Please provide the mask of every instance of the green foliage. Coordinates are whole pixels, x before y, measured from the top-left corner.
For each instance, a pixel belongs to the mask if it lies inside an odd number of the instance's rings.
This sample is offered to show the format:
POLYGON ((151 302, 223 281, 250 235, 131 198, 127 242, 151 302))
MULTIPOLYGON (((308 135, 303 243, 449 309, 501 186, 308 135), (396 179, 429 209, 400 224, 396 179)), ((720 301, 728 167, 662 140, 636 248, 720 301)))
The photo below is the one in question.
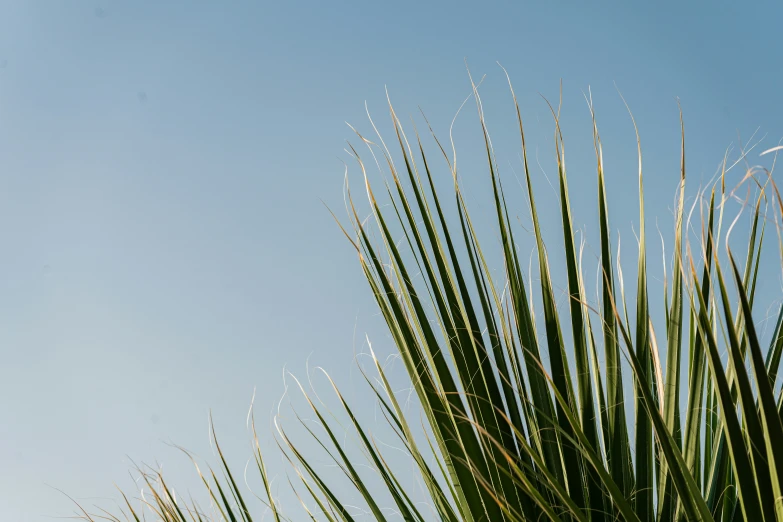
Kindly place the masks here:
MULTIPOLYGON (((646 246, 641 144, 638 150, 639 226, 635 299, 625 299, 621 267, 612 240, 601 143, 592 106, 600 243, 598 303, 586 298, 581 246, 575 241, 558 110, 550 106, 555 128, 558 190, 568 302, 559 308, 533 190, 521 113, 512 89, 510 98, 517 118, 527 196, 534 234, 538 284, 522 268, 515 224, 511 220, 476 85, 472 85, 484 146, 503 267, 491 267, 480 245, 491 238, 480 237, 469 215, 455 162, 435 138, 435 151, 426 151, 418 132, 410 141, 390 104, 397 163, 383 139, 377 144, 356 133, 391 177, 385 188, 390 206, 376 200, 358 150, 350 149, 363 174, 372 219, 362 219, 346 187, 350 222, 343 230, 357 252, 361 266, 408 375, 422 413, 423 432, 399 402, 383 366, 371 351, 375 377, 363 374, 384 415, 410 459, 427 496, 425 509, 333 383, 333 389, 350 425, 343 429, 299 386, 320 426, 317 431, 302 423, 359 494, 366 516, 379 520, 509 521, 538 520, 579 521, 783 521, 783 396, 775 390, 783 346, 783 309, 780 313, 769 346, 762 346, 752 315, 767 216, 765 210, 770 201, 776 229, 783 204, 767 170, 749 170, 744 182, 755 187, 751 234, 743 249, 744 266, 742 270, 723 230, 726 174, 697 200, 703 204, 700 244, 687 241, 691 220, 685 206, 685 135, 676 208, 670 278, 663 283, 665 338, 656 337, 648 301, 646 246), (447 194, 435 189, 433 166, 437 160, 450 172, 454 190, 447 194), (341 440, 344 429, 354 430, 366 461, 358 462, 341 440), (445 197, 454 197, 455 215, 448 215, 445 197), (633 420, 626 414, 631 389, 633 420), (372 481, 361 467, 374 469, 372 481)), ((228 521, 245 522, 261 518, 247 507, 248 490, 238 485, 218 445, 222 478, 215 471, 200 475, 208 493, 210 508, 177 499, 159 472, 140 471, 149 495, 137 502, 127 498, 118 515, 101 513, 110 520, 228 521)), ((324 475, 278 424, 277 442, 296 479, 290 484, 310 520, 357 521, 357 510, 343 499, 344 490, 324 475)), ((255 432, 254 466, 265 486, 261 496, 275 522, 289 519, 275 500, 255 432)))

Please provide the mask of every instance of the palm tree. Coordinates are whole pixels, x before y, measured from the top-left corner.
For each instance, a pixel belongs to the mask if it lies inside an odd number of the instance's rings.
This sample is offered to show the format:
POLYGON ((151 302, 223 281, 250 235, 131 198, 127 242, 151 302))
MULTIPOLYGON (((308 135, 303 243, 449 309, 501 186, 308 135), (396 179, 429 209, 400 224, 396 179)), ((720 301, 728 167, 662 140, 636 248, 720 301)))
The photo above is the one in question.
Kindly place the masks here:
MULTIPOLYGON (((367 462, 362 463, 341 443, 342 432, 319 402, 301 387, 320 429, 305 427, 349 480, 369 516, 377 520, 509 521, 540 520, 585 521, 783 521, 783 396, 775 391, 783 346, 783 309, 765 351, 752 315, 766 222, 772 220, 777 230, 783 203, 767 169, 749 169, 741 182, 754 188, 750 233, 738 259, 728 242, 734 222, 724 224, 724 211, 733 191, 726 189, 726 160, 717 182, 699 192, 700 242, 687 240, 694 210, 685 208, 685 153, 684 132, 669 276, 663 286, 665 330, 655 332, 649 306, 641 145, 638 176, 639 218, 635 300, 625 299, 622 268, 612 241, 601 144, 592 103, 588 97, 595 153, 600 244, 597 299, 590 300, 585 289, 583 245, 577 244, 571 212, 559 111, 552 106, 562 238, 550 238, 564 249, 567 303, 559 308, 531 181, 522 116, 509 80, 511 102, 517 119, 537 267, 524 272, 518 240, 519 230, 511 219, 484 117, 479 91, 471 78, 492 192, 495 228, 502 251, 502 267, 491 266, 467 209, 455 161, 436 137, 429 151, 418 133, 409 136, 389 103, 396 160, 384 140, 356 136, 390 175, 382 205, 377 199, 358 148, 349 148, 363 175, 372 219, 362 218, 346 185, 348 221, 342 229, 354 249, 405 368, 424 420, 421 431, 394 391, 383 365, 371 350, 374 375, 366 384, 411 462, 426 493, 426 510, 333 382, 334 391, 367 462), (435 171, 450 173, 454 191, 435 190, 435 171), (361 464, 368 464, 376 477, 369 479, 361 464)), ((223 477, 211 470, 202 476, 211 508, 178 500, 162 475, 150 469, 140 470, 150 496, 140 503, 123 495, 125 506, 111 520, 141 520, 144 512, 166 521, 259 520, 246 503, 247 490, 240 486, 217 445, 223 477)), ((293 488, 311 520, 348 521, 359 519, 332 482, 278 424, 276 440, 298 483, 293 488)), ((256 469, 264 482, 263 500, 275 521, 290 520, 275 500, 254 429, 256 469)))

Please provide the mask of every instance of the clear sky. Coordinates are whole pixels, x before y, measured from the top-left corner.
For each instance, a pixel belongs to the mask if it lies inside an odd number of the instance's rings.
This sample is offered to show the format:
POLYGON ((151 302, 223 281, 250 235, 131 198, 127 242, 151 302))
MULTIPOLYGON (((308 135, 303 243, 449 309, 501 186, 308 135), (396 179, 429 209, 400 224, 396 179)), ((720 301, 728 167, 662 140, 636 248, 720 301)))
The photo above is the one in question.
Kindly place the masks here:
MULTIPOLYGON (((38 522, 71 513, 71 505, 53 486, 91 504, 95 498, 115 496, 112 483, 128 485, 129 458, 191 473, 189 464, 164 442, 173 441, 208 456, 207 412, 212 409, 223 444, 241 464, 247 454, 246 411, 255 388, 262 434, 272 433, 267 420, 283 389, 283 367, 303 375, 306 362, 322 365, 351 390, 357 377, 352 359, 365 332, 375 335, 381 352, 391 351, 354 255, 319 199, 342 215, 344 140, 353 137, 346 120, 367 131, 364 102, 387 130, 386 86, 401 116, 415 115, 419 105, 442 134, 470 88, 464 60, 476 77, 488 74, 481 91, 506 164, 519 168, 509 99, 499 61, 511 74, 540 157, 551 158, 552 121, 538 92, 556 100, 561 77, 564 85, 564 124, 577 222, 594 230, 595 175, 588 113, 582 94, 591 86, 604 138, 614 222, 632 246, 631 225, 636 218, 634 137, 614 84, 623 92, 638 121, 644 146, 650 228, 657 217, 665 230, 677 177, 679 142, 676 97, 681 98, 686 120, 689 174, 695 184, 712 176, 727 147, 755 135, 771 148, 783 137, 782 8, 780 2, 429 2, 3 1, 0 9, 0 521, 38 522)), ((481 212, 482 158, 466 145, 463 175, 468 189, 476 183, 476 212, 481 212)), ((475 110, 458 120, 466 141, 475 138, 475 110)), ((543 226, 558 227, 551 204, 543 226)), ((556 203, 544 181, 539 188, 556 203)))

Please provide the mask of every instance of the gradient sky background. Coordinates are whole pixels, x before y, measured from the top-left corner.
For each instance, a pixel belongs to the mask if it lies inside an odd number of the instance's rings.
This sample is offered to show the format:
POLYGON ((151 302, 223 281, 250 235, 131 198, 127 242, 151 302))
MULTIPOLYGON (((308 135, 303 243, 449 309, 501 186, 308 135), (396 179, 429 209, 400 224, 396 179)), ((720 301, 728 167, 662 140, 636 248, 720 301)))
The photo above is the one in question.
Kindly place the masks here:
MULTIPOLYGON (((754 2, 674 3, 608 2, 430 3, 384 2, 116 2, 0 1, 0 521, 37 522, 72 513, 72 506, 53 486, 87 502, 115 495, 112 482, 130 486, 128 457, 192 474, 188 462, 163 442, 171 440, 208 456, 207 413, 212 408, 223 444, 241 464, 248 455, 245 416, 255 387, 262 434, 272 433, 267 420, 283 389, 283 366, 303 375, 306 362, 323 365, 353 394, 355 337, 375 336, 381 354, 391 351, 356 260, 319 198, 342 216, 343 140, 353 137, 346 120, 366 130, 365 99, 378 122, 388 131, 384 86, 388 88, 400 116, 415 115, 420 105, 442 136, 470 87, 464 62, 476 77, 488 74, 482 89, 490 125, 497 121, 496 146, 516 169, 518 148, 501 61, 513 78, 535 147, 550 162, 552 123, 539 92, 556 100, 560 78, 564 83, 564 120, 576 221, 594 230, 595 171, 588 112, 582 94, 591 86, 603 135, 614 223, 632 246, 631 225, 637 216, 634 137, 614 83, 622 90, 639 123, 644 149, 650 229, 656 220, 667 230, 679 159, 677 96, 685 109, 689 172, 695 185, 713 175, 727 147, 741 138, 768 136, 757 150, 774 146, 783 135, 782 60, 783 4, 754 2)), ((455 131, 465 138, 463 180, 480 215, 486 170, 475 142, 475 110, 469 105, 455 131)), ((557 230, 553 205, 544 205, 545 227, 557 230)), ((540 175, 541 197, 557 202, 540 175)))

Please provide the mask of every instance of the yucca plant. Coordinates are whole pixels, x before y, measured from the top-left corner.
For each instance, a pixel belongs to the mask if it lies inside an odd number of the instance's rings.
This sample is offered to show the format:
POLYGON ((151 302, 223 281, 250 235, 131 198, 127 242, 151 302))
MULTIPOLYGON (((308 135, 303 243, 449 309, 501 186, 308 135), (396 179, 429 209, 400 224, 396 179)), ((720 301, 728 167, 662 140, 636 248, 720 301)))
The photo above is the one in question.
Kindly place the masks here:
MULTIPOLYGON (((764 344, 753 315, 762 245, 768 221, 778 230, 783 203, 768 169, 749 169, 740 184, 750 187, 750 232, 739 253, 728 242, 735 218, 724 219, 726 204, 738 192, 726 183, 727 161, 717 181, 700 191, 692 208, 685 205, 685 132, 683 136, 669 275, 662 286, 666 329, 655 332, 649 303, 641 145, 638 150, 638 260, 634 300, 626 300, 617 246, 613 243, 600 136, 589 97, 595 153, 600 244, 596 300, 586 292, 582 244, 577 244, 570 204, 559 110, 552 107, 562 237, 543 238, 532 184, 521 112, 511 87, 510 98, 518 125, 524 176, 535 247, 530 269, 523 265, 518 239, 520 232, 508 208, 476 85, 471 81, 482 133, 502 267, 492 267, 467 208, 456 165, 436 137, 434 150, 426 150, 418 133, 411 139, 389 103, 396 153, 381 139, 358 138, 389 177, 382 203, 377 199, 358 148, 349 149, 363 174, 371 215, 361 215, 346 185, 349 224, 342 229, 352 245, 404 366, 421 412, 422 428, 390 384, 385 367, 371 351, 374 375, 362 373, 425 491, 426 503, 416 501, 411 486, 332 382, 357 444, 351 448, 342 443, 344 428, 300 385, 318 426, 303 425, 346 478, 365 506, 360 509, 344 500, 345 493, 277 423, 276 442, 291 466, 291 485, 301 503, 301 516, 312 520, 349 521, 370 517, 378 520, 509 521, 783 521, 783 394, 775 392, 783 345, 783 309, 779 314, 770 342, 764 344), (547 252, 562 244, 567 285, 565 305, 559 306, 547 252), (449 175, 453 191, 436 190, 435 177, 449 175), (697 231, 700 241, 689 242, 688 227, 697 231)), ((83 516, 87 519, 250 522, 268 515, 278 522, 296 517, 275 498, 255 430, 254 466, 263 481, 265 514, 249 508, 249 494, 216 445, 221 466, 201 475, 208 497, 201 505, 179 499, 161 474, 149 468, 139 469, 146 495, 137 500, 126 495, 119 512, 83 516)))

